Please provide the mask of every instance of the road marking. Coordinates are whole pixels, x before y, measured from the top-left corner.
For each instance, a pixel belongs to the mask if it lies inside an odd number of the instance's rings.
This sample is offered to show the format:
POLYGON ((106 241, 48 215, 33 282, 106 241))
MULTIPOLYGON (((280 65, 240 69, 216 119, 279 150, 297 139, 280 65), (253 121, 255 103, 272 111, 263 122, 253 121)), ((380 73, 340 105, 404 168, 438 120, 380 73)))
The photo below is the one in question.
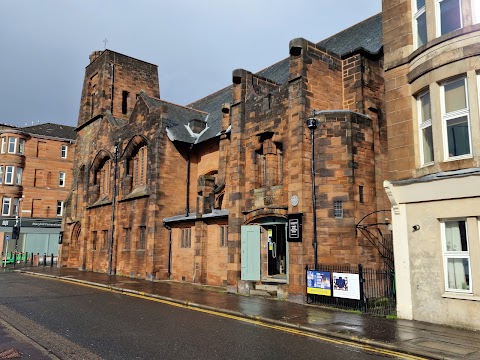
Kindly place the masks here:
MULTIPOLYGON (((183 303, 179 303, 146 295, 144 292, 135 293, 122 291, 109 287, 105 287, 87 284, 73 280, 51 277, 43 277, 45 278, 96 289, 108 292, 113 292, 149 301, 152 301, 168 305, 212 315, 230 319, 288 333, 299 336, 303 336, 339 345, 347 346, 382 355, 386 355, 406 360, 427 360, 425 358, 398 352, 394 350, 383 349, 374 347, 374 345, 362 344, 352 341, 331 338, 326 336, 284 326, 272 324, 235 315, 227 314, 222 312, 191 306, 189 301, 184 301, 183 303)), ((27 275, 43 276, 40 274, 31 273, 27 275)))

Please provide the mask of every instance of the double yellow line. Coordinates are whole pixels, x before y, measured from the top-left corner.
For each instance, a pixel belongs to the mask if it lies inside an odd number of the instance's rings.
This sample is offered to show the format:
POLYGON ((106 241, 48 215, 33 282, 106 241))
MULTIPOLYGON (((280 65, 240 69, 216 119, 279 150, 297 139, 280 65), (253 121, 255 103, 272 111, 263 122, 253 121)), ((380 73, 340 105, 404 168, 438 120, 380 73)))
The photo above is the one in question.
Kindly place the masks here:
POLYGON ((305 331, 284 326, 266 323, 261 321, 224 313, 217 311, 190 306, 188 302, 182 303, 178 303, 171 301, 148 296, 143 292, 135 293, 120 291, 115 289, 92 285, 70 280, 57 278, 53 278, 67 283, 79 285, 86 287, 103 290, 104 291, 113 292, 137 298, 195 311, 203 313, 230 319, 263 327, 299 336, 306 337, 323 341, 330 343, 347 346, 376 354, 391 356, 399 359, 412 360, 425 360, 425 358, 402 353, 392 350, 374 347, 373 345, 363 344, 352 341, 337 339, 305 331))

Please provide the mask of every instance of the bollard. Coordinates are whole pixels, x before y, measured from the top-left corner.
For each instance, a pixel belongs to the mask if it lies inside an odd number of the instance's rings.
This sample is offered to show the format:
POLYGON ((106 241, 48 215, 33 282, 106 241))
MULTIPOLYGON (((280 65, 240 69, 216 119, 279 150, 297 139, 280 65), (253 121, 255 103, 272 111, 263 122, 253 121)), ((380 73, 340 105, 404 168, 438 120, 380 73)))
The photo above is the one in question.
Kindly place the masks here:
POLYGON ((46 255, 47 257, 46 253, 44 253, 43 260, 43 266, 46 266, 46 255))
POLYGON ((31 259, 30 257, 31 264, 30 262, 31 266, 33 266, 34 256, 33 251, 31 254, 31 259))
POLYGON ((52 252, 51 257, 51 259, 50 266, 53 267, 54 261, 54 255, 52 252))
POLYGON ((17 253, 16 250, 13 254, 13 267, 16 267, 16 263, 17 257, 16 258, 17 253))

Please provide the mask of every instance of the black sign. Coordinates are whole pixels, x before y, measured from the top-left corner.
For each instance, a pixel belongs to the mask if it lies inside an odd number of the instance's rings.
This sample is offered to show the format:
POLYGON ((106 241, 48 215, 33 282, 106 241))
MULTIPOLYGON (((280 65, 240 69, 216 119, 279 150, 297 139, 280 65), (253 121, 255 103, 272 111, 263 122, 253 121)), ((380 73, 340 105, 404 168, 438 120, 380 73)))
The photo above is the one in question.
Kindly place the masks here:
MULTIPOLYGON (((61 228, 61 219, 41 219, 23 218, 22 220, 18 219, 18 222, 22 227, 35 228, 61 228)), ((0 218, 0 227, 13 227, 17 221, 16 219, 9 218, 9 219, 4 218, 0 218)))
POLYGON ((288 242, 302 242, 302 214, 300 213, 298 214, 289 214, 288 217, 288 242))

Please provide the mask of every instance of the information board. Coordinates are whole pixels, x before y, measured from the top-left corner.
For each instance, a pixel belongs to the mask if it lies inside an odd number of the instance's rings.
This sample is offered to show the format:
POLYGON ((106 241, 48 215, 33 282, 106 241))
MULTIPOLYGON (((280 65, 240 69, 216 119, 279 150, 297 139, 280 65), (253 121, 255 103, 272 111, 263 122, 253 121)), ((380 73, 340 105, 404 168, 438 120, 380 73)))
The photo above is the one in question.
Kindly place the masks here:
POLYGON ((360 300, 360 289, 359 274, 347 273, 339 273, 333 272, 333 296, 335 297, 353 299, 360 300))

